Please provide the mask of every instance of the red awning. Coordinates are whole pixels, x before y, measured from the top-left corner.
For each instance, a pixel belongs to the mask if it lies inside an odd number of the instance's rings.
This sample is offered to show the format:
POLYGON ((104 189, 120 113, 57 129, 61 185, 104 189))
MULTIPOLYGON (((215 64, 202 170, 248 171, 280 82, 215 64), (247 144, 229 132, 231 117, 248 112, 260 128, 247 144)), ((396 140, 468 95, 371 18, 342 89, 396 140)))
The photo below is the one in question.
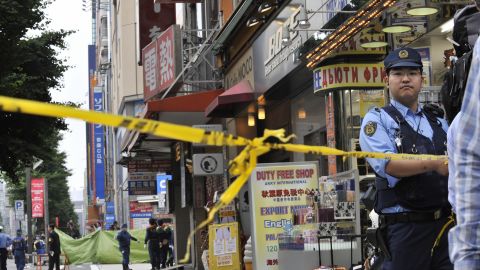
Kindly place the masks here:
POLYGON ((221 94, 212 101, 205 110, 205 115, 208 117, 233 117, 235 114, 239 106, 247 104, 254 100, 254 92, 250 84, 247 80, 243 80, 221 94))
MULTIPOLYGON (((184 125, 204 124, 209 120, 204 114, 205 108, 219 95, 225 91, 221 89, 217 89, 215 90, 205 91, 182 96, 177 96, 158 100, 148 101, 142 113, 139 117, 149 119, 151 118, 152 114, 157 113, 158 120, 166 122, 184 125)), ((130 152, 137 143, 139 138, 140 132, 133 130, 127 131, 123 138, 122 145, 122 151, 126 152, 130 152)))
POLYGON ((160 100, 147 101, 146 107, 147 105, 146 113, 144 118, 148 118, 152 113, 185 112, 203 112, 207 106, 221 94, 225 91, 221 89, 215 89, 217 90, 212 90, 189 94, 188 95, 178 96, 167 98, 160 100))

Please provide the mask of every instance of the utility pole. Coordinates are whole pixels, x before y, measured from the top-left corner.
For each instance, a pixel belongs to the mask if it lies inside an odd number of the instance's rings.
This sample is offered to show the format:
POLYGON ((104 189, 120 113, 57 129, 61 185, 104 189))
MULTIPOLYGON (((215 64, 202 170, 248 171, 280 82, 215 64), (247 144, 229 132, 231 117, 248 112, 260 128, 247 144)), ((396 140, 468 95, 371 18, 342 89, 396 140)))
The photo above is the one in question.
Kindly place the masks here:
POLYGON ((28 254, 32 254, 33 249, 33 245, 32 222, 32 209, 31 186, 31 177, 32 169, 34 170, 43 163, 43 160, 33 157, 33 164, 29 164, 29 165, 25 167, 26 185, 27 210, 27 237, 28 235, 27 244, 27 250, 28 254))
POLYGON ((27 244, 27 250, 28 254, 32 254, 33 247, 32 226, 32 209, 31 188, 31 166, 29 165, 25 167, 26 183, 26 187, 27 209, 27 237, 28 235, 27 244))

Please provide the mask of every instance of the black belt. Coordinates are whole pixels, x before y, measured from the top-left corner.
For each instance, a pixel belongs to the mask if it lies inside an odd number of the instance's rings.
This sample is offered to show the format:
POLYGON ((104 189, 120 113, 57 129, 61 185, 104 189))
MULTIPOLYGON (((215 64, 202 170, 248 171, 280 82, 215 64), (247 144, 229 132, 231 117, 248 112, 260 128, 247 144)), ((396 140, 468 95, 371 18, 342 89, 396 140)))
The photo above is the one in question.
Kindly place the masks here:
POLYGON ((398 223, 421 222, 430 222, 434 221, 439 220, 450 215, 452 210, 441 209, 431 212, 406 212, 391 214, 381 214, 379 217, 379 221, 380 225, 390 225, 398 223))

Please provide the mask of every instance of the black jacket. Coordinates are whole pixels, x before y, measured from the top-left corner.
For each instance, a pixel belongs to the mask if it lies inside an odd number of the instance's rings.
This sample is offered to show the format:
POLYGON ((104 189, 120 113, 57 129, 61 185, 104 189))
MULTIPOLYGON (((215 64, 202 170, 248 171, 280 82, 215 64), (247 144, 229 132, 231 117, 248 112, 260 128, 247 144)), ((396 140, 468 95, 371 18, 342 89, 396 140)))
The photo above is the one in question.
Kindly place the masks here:
POLYGON ((54 231, 52 231, 49 236, 49 247, 50 251, 56 252, 54 253, 56 254, 60 254, 60 242, 59 235, 54 231))
POLYGON ((154 243, 158 243, 160 239, 159 240, 159 235, 157 232, 157 227, 155 226, 151 226, 146 229, 146 231, 145 242, 143 243, 147 244, 149 242, 154 243))
POLYGON ((119 242, 119 245, 120 249, 126 248, 130 248, 130 244, 131 240, 138 241, 135 237, 131 236, 129 232, 128 234, 128 231, 121 230, 117 235, 116 238, 119 242))

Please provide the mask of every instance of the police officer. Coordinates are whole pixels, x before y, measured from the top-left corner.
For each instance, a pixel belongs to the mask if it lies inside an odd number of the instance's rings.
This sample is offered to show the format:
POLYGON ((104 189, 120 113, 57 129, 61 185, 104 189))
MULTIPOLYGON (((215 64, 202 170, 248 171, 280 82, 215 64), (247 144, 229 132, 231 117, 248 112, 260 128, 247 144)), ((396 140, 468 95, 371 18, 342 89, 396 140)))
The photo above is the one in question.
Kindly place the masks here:
POLYGON ((159 254, 159 258, 160 268, 165 268, 167 263, 168 258, 168 254, 170 250, 170 246, 169 246, 172 234, 172 230, 171 229, 168 225, 163 219, 158 219, 157 222, 158 226, 157 227, 157 233, 159 237, 160 247, 159 254))
POLYGON ((135 237, 131 236, 129 232, 127 230, 127 224, 123 224, 121 228, 121 231, 119 231, 116 237, 119 243, 119 247, 120 251, 122 254, 122 262, 123 270, 129 270, 128 264, 129 265, 130 244, 131 240, 138 241, 135 237))
POLYGON ((12 246, 12 250, 17 268, 17 270, 23 270, 25 266, 25 253, 27 250, 27 245, 25 240, 22 236, 22 231, 23 230, 19 229, 17 231, 17 235, 13 240, 12 246))
POLYGON ((12 240, 8 234, 3 233, 3 226, 0 226, 0 270, 6 270, 6 263, 8 255, 7 247, 8 247, 12 244, 12 240))
MULTIPOLYGON (((449 217, 452 211, 447 199, 447 182, 448 168, 445 160, 399 160, 369 159, 368 162, 375 171, 377 176, 376 181, 377 195, 375 203, 375 210, 379 215, 381 232, 386 244, 385 251, 387 255, 382 269, 454 269, 448 258, 447 232, 450 227, 449 217)), ((391 98, 389 106, 372 109, 366 114, 361 126, 360 144, 363 151, 386 153, 396 153, 446 155, 446 131, 448 127, 438 110, 422 108, 417 101, 423 82, 421 57, 415 49, 407 48, 400 48, 389 53, 384 61, 386 73, 385 79, 391 98)))
POLYGON ((150 259, 151 267, 152 265, 152 270, 156 269, 160 269, 160 240, 159 235, 157 231, 157 226, 156 219, 150 217, 149 222, 149 226, 146 230, 146 234, 145 238, 144 247, 145 249, 148 245, 148 250, 150 259))
POLYGON ((56 270, 60 270, 60 260, 61 246, 59 236, 55 231, 55 226, 54 224, 50 224, 48 228, 49 236, 48 235, 49 247, 49 270, 53 270, 54 266, 56 270))

